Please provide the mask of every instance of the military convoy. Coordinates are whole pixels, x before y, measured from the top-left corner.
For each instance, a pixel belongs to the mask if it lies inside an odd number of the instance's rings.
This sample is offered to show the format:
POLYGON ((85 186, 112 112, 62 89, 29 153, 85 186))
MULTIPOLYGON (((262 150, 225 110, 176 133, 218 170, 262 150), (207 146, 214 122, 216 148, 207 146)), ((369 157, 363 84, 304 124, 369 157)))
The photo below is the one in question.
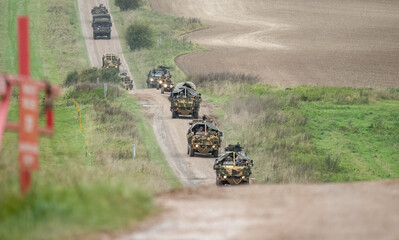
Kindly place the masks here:
POLYGON ((92 15, 92 19, 93 39, 95 40, 99 37, 104 37, 108 39, 111 39, 111 31, 112 23, 110 14, 108 12, 107 8, 101 4, 99 5, 101 6, 95 6, 91 11, 92 15))
POLYGON ((116 54, 108 53, 109 54, 104 54, 102 58, 102 68, 115 68, 119 73, 119 69, 121 64, 120 58, 116 54))
MULTIPOLYGON (((149 71, 146 82, 148 88, 152 88, 161 89, 161 93, 170 92, 169 100, 171 105, 172 118, 176 118, 182 115, 191 115, 193 118, 187 133, 187 153, 191 158, 197 154, 209 154, 216 158, 213 168, 216 172, 216 185, 233 184, 244 184, 250 182, 251 169, 253 166, 253 160, 245 156, 245 153, 240 145, 228 145, 223 153, 219 154, 219 150, 221 146, 223 134, 213 122, 205 117, 202 119, 198 119, 201 100, 201 94, 197 92, 195 84, 191 82, 186 82, 175 85, 171 79, 172 76, 169 71, 169 67, 159 66, 149 71)), ((93 38, 104 37, 110 40, 112 23, 111 18, 107 8, 102 4, 91 9, 92 18, 93 38)), ((102 56, 102 68, 115 68, 118 72, 121 64, 120 58, 115 54, 109 53, 102 56)), ((133 80, 125 73, 120 74, 122 88, 128 90, 133 90, 133 80)))
POLYGON ((217 127, 213 122, 205 118, 201 119, 194 119, 190 124, 191 126, 188 131, 187 136, 188 145, 187 148, 187 153, 191 158, 196 154, 194 153, 209 154, 209 152, 212 156, 217 157, 219 152, 219 149, 221 145, 221 138, 223 134, 217 127))
POLYGON ((200 109, 201 95, 200 93, 197 93, 195 84, 191 82, 184 82, 186 83, 181 83, 176 86, 171 93, 168 100, 172 103, 170 109, 172 113, 172 118, 176 118, 180 115, 192 115, 193 119, 198 119, 199 109, 200 109))
POLYGON ((132 90, 133 88, 133 81, 128 75, 127 77, 127 73, 121 73, 120 76, 121 80, 121 84, 124 89, 128 90, 132 90))
POLYGON ((219 157, 215 161, 213 168, 216 172, 216 185, 220 186, 226 184, 249 184, 250 182, 251 169, 253 166, 253 160, 245 156, 245 153, 239 143, 235 145, 229 145, 225 148, 225 152, 221 153, 219 157))

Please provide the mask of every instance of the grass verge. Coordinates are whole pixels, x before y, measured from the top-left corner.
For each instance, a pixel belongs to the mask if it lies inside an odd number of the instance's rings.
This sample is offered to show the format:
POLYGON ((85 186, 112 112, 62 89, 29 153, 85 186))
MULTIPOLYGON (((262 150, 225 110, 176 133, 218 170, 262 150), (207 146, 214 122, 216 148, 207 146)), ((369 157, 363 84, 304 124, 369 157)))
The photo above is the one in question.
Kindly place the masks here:
POLYGON ((399 177, 398 149, 399 123, 398 125, 399 114, 396 110, 399 106, 399 89, 359 89, 336 87, 320 87, 302 86, 289 89, 282 89, 257 83, 257 77, 242 75, 233 75, 229 73, 195 76, 192 80, 200 86, 205 99, 215 106, 215 112, 223 128, 226 142, 231 143, 240 142, 245 146, 250 157, 255 159, 254 175, 259 183, 297 183, 375 180, 399 177))
MULTIPOLYGON (((40 138, 40 171, 33 173, 33 185, 29 194, 23 197, 19 195, 17 156, 17 134, 5 132, 0 159, 0 239, 62 239, 104 230, 125 227, 155 211, 151 195, 157 192, 181 185, 162 161, 162 156, 157 151, 157 144, 151 128, 141 117, 139 106, 132 102, 132 97, 120 92, 118 87, 109 85, 109 95, 104 99, 103 88, 96 85, 82 84, 65 90, 55 104, 56 124, 56 133, 52 139, 40 138), (77 99, 82 115, 83 132, 80 133, 76 107, 72 101, 77 99), (137 155, 135 161, 130 160, 132 143, 136 144, 137 155), (89 144, 86 152, 85 135, 89 144)), ((43 0, 37 1, 18 0, 0 1, 1 12, 0 27, 0 70, 16 74, 16 15, 29 14, 31 27, 31 62, 32 76, 36 78, 46 78, 55 83, 61 83, 68 72, 81 69, 89 66, 78 17, 76 1, 43 0)), ((13 99, 9 116, 9 121, 17 121, 17 100, 13 99)))

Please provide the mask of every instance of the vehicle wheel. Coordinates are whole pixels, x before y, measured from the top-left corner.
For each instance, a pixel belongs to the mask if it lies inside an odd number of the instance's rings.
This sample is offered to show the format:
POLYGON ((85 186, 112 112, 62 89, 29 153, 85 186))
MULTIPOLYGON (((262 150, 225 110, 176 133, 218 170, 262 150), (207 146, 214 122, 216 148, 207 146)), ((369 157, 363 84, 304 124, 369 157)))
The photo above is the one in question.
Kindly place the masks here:
POLYGON ((159 90, 159 85, 157 83, 156 90, 159 90))
POLYGON ((161 94, 164 94, 164 90, 165 91, 163 86, 161 89, 161 94))
POLYGON ((108 39, 111 39, 111 34, 109 34, 108 37, 108 39))
POLYGON ((190 148, 190 157, 193 157, 194 155, 194 150, 191 146, 190 148))
POLYGON ((214 157, 218 157, 218 151, 219 153, 218 149, 212 151, 212 156, 214 157))
POLYGON ((220 181, 219 177, 216 176, 216 186, 222 186, 223 184, 221 180, 220 181))
POLYGON ((198 119, 198 112, 196 111, 194 112, 193 113, 193 119, 198 119))
POLYGON ((187 147, 187 154, 189 154, 189 144, 187 147))
POLYGON ((97 35, 93 34, 93 39, 96 40, 96 36, 97 35))
POLYGON ((177 118, 178 114, 176 111, 172 111, 172 118, 177 118))
POLYGON ((150 88, 150 84, 148 82, 147 84, 147 88, 150 88))

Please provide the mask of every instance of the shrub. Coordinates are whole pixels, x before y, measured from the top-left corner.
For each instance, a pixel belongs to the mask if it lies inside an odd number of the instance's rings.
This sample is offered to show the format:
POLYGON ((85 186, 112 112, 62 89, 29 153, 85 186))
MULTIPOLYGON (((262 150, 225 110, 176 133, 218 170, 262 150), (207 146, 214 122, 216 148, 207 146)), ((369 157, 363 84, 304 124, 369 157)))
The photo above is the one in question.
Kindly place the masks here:
POLYGON ((111 68, 109 69, 103 68, 105 69, 89 68, 90 69, 85 69, 79 72, 75 71, 68 73, 67 77, 64 82, 64 85, 68 87, 80 83, 96 83, 98 78, 100 83, 101 82, 112 83, 117 83, 117 85, 120 81, 120 78, 116 69, 111 68))
POLYGON ((134 10, 138 8, 141 4, 141 0, 115 0, 115 5, 119 7, 121 11, 134 10))
POLYGON ((64 83, 64 85, 68 87, 77 83, 78 81, 78 72, 76 71, 72 71, 74 72, 69 72, 66 79, 64 83))
POLYGON ((126 34, 126 39, 129 46, 132 51, 137 50, 144 48, 149 48, 153 46, 152 37, 153 33, 150 27, 146 24, 141 23, 137 23, 128 27, 126 34))

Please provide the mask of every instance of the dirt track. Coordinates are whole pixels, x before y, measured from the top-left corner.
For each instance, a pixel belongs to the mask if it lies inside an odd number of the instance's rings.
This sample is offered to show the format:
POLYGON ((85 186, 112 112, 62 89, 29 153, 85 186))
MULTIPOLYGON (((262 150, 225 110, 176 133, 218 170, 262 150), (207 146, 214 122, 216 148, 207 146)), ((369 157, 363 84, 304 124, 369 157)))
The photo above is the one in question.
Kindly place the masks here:
MULTIPOLYGON (((243 187, 226 187, 218 188, 214 186, 213 158, 187 157, 185 135, 190 119, 172 120, 166 95, 162 95, 154 89, 134 91, 152 123, 159 143, 170 165, 185 186, 209 185, 211 186, 193 187, 161 194, 156 200, 165 210, 161 215, 150 218, 134 228, 131 232, 120 235, 100 236, 104 239, 256 239, 399 239, 399 181, 392 181, 346 184, 308 185, 254 185, 243 187)), ((292 46, 291 37, 295 39, 295 32, 277 37, 265 34, 294 28, 290 25, 269 24, 272 20, 264 22, 262 18, 256 20, 257 25, 264 26, 256 31, 249 27, 254 24, 241 13, 239 24, 227 17, 223 25, 218 25, 203 32, 193 33, 203 37, 203 41, 210 46, 220 46, 219 50, 183 56, 177 60, 190 73, 190 67, 196 67, 201 71, 214 64, 216 69, 223 65, 223 71, 251 72, 250 69, 263 71, 269 77, 263 81, 275 84, 295 85, 310 77, 313 82, 300 83, 320 83, 315 76, 322 78, 333 76, 344 79, 349 73, 332 68, 330 72, 324 73, 327 59, 335 64, 343 64, 339 58, 330 58, 336 46, 332 44, 332 52, 322 46, 307 46, 311 51, 307 55, 292 46), (202 35, 214 31, 216 39, 218 29, 224 30, 222 42, 202 35), (224 52, 226 59, 207 62, 210 58, 219 56, 216 51, 224 52), (325 53, 326 59, 321 57, 319 66, 316 52, 325 53), (235 36, 246 28, 249 33, 245 36, 235 36), (295 68, 290 70, 290 65, 278 64, 285 59, 295 68), (251 58, 251 63, 241 63, 238 58, 244 59, 251 58), (229 50, 238 50, 237 56, 229 50), (285 37, 286 42, 280 40, 285 37), (287 54, 289 50, 293 55, 287 54)), ((176 0, 174 11, 188 11, 204 14, 203 9, 208 10, 209 18, 215 20, 217 15, 233 16, 239 13, 231 9, 239 9, 252 14, 255 19, 263 13, 262 8, 254 9, 258 1, 230 1, 233 7, 224 9, 229 1, 185 1, 176 0), (198 8, 196 3, 204 4, 202 8, 198 8), (212 4, 218 4, 214 9, 212 4)), ((120 44, 114 27, 112 40, 92 40, 90 24, 90 9, 99 2, 78 0, 85 38, 91 61, 93 66, 101 66, 100 57, 104 52, 113 52, 121 54, 120 44)), ((396 85, 398 51, 391 50, 398 44, 393 39, 398 35, 393 31, 390 47, 386 39, 380 44, 386 55, 380 56, 390 64, 381 64, 380 70, 388 71, 381 77, 381 85, 396 85)), ((382 72, 378 71, 372 77, 359 82, 347 82, 357 86, 373 83, 377 75, 382 72)), ((351 65, 350 70, 359 73, 366 70, 365 74, 370 73, 367 68, 372 66, 368 63, 355 68, 351 65)), ((171 3, 171 0, 151 1, 154 6, 171 3)), ((397 12, 393 3, 392 13, 387 15, 397 20, 397 12)), ((386 9, 378 9, 375 14, 379 16, 386 13, 386 9)), ((301 5, 287 4, 287 8, 296 6, 301 11, 301 5)), ((347 81, 362 79, 357 74, 347 81)), ((340 85, 346 82, 336 80, 331 82, 340 85)), ((289 11, 283 8, 280 12, 290 15, 289 11)), ((346 16, 342 9, 333 8, 334 11, 343 11, 341 15, 346 16)), ((122 57, 123 67, 128 66, 122 57)), ((369 50, 364 49, 365 55, 370 54, 369 50)), ((309 41, 302 34, 303 42, 309 41)), ((208 113, 203 108, 200 114, 208 113)), ((172 10, 165 7, 165 12, 172 10)))
POLYGON ((331 239, 392 240, 399 239, 399 181, 386 181, 384 182, 375 182, 348 184, 303 185, 254 185, 242 187, 229 187, 219 188, 213 187, 191 188, 166 193, 158 197, 157 201, 165 207, 165 211, 161 216, 148 220, 131 234, 127 234, 116 239, 122 240, 141 239, 196 239, 201 240, 208 239, 212 240, 225 239, 283 239, 288 240, 331 239))
MULTIPOLYGON (((172 119, 172 115, 170 109, 170 104, 167 98, 169 94, 168 93, 162 94, 158 91, 154 89, 147 89, 143 90, 137 90, 133 93, 138 97, 139 102, 144 108, 146 113, 151 120, 152 118, 152 125, 158 141, 166 158, 173 170, 175 174, 180 180, 184 186, 193 186, 215 184, 215 174, 212 168, 214 162, 214 158, 208 155, 204 155, 201 157, 189 157, 187 153, 187 148, 186 131, 189 127, 190 117, 182 117, 178 119, 172 119)), ((200 114, 204 114, 204 110, 200 108, 200 114)))
POLYGON ((282 1, 266 0, 149 0, 153 9, 164 14, 199 18, 210 27, 206 30, 194 32, 185 36, 196 42, 207 46, 212 50, 177 57, 176 62, 187 74, 215 72, 226 72, 249 73, 259 75, 264 83, 282 86, 292 86, 304 84, 315 85, 366 87, 399 87, 399 1, 393 0, 382 1, 374 0, 286 0, 282 1))

